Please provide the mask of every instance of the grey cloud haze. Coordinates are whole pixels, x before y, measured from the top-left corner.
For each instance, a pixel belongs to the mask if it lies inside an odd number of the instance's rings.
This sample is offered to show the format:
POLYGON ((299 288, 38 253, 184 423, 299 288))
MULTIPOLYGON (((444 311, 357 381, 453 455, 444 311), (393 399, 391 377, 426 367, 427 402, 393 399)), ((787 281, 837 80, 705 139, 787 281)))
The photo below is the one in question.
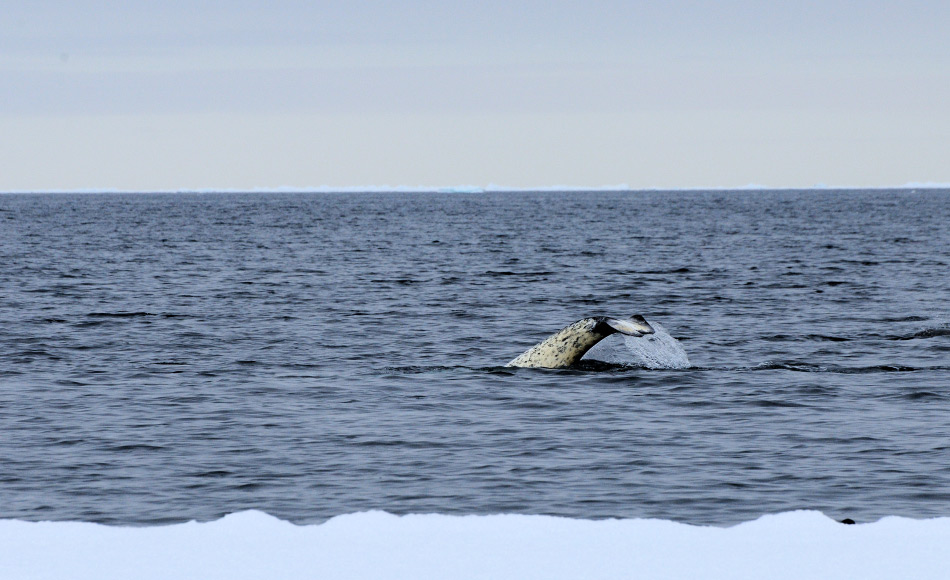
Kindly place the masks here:
POLYGON ((499 183, 516 187, 626 183, 633 187, 737 186, 752 182, 773 186, 844 185, 893 185, 913 181, 950 181, 944 160, 950 156, 950 42, 945 32, 950 6, 940 2, 601 2, 589 4, 569 2, 149 2, 118 5, 91 1, 17 3, 0 22, 0 190, 97 188, 147 189, 405 185, 434 186, 499 183))

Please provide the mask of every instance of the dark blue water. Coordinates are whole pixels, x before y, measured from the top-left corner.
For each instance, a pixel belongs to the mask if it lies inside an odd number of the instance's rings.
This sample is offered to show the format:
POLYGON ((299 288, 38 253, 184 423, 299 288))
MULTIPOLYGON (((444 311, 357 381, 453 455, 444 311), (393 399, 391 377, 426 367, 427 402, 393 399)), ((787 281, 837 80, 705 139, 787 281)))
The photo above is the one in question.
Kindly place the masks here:
POLYGON ((359 510, 469 514, 512 512, 579 517, 655 517, 695 523, 729 524, 784 510, 806 508, 866 522, 889 514, 922 517, 950 514, 950 191, 897 191, 388 194, 0 195, 0 518, 142 524, 212 518, 252 507, 295 522, 313 522, 359 510), (693 368, 659 370, 613 363, 560 371, 502 368, 516 355, 566 324, 590 315, 625 316, 636 312, 665 327, 685 347, 693 368))

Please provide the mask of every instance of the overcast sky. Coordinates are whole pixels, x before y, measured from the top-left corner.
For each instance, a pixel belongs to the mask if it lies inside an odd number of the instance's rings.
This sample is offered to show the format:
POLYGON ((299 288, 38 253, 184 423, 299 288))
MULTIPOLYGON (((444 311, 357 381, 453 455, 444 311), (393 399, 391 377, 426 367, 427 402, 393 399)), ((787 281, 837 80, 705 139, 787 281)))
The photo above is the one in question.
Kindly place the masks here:
POLYGON ((832 0, 773 2, 732 1, 598 2, 521 1, 429 2, 424 0, 323 2, 270 1, 35 1, 6 3, 0 18, 0 190, 141 189, 496 185, 522 187, 627 185, 633 188, 743 186, 885 186, 950 180, 950 3, 941 0, 890 2, 832 0))

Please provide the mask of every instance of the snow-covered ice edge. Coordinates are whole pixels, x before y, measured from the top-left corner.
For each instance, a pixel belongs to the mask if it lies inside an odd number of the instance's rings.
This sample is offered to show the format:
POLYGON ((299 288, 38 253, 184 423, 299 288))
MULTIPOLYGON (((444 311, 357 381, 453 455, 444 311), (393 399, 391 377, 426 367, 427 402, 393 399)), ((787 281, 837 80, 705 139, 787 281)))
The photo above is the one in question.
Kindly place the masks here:
POLYGON ((80 522, 28 522, 0 519, 0 579, 247 579, 251 578, 390 579, 597 579, 601 578, 724 579, 889 578, 944 579, 950 576, 950 517, 920 520, 889 516, 871 524, 843 525, 816 511, 799 511, 767 516, 728 528, 689 525, 662 520, 634 519, 597 521, 533 515, 456 516, 440 515, 395 516, 381 511, 337 516, 322 524, 298 526, 257 511, 245 511, 211 522, 148 527, 116 527, 80 522))

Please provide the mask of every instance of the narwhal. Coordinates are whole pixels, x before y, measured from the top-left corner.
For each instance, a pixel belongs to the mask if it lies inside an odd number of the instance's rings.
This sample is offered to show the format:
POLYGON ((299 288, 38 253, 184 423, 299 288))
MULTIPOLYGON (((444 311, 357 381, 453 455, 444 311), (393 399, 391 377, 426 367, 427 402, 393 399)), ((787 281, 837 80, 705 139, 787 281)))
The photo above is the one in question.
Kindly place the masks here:
POLYGON ((509 362, 506 367, 562 368, 570 366, 579 361, 584 354, 600 341, 608 336, 617 332, 625 335, 637 337, 656 332, 641 315, 634 315, 627 319, 618 319, 606 317, 593 317, 580 320, 566 327, 509 362))

